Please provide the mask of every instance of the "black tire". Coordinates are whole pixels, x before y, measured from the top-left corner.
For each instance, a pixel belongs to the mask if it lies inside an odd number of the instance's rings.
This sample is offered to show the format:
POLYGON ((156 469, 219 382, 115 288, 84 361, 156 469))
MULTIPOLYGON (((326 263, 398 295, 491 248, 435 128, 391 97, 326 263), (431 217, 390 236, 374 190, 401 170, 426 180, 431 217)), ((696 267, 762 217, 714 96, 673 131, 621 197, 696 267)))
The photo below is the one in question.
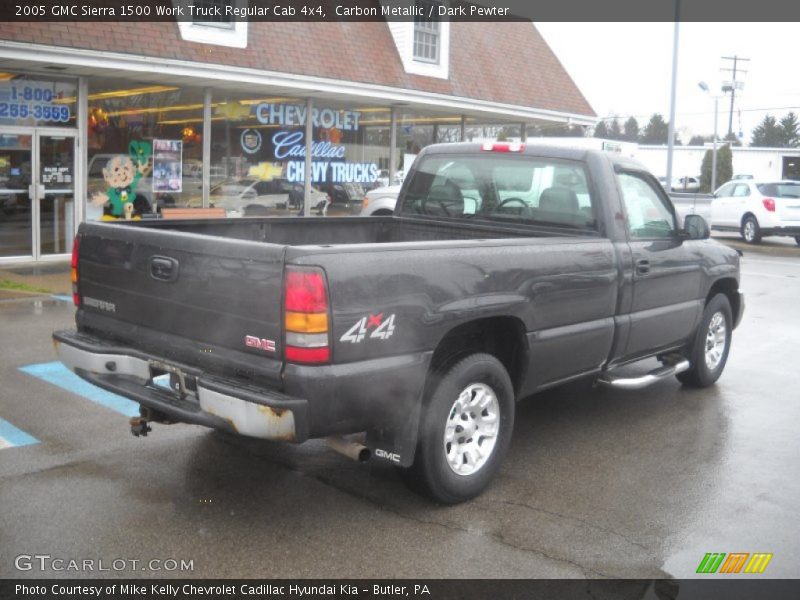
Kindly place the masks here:
POLYGON ((757 244, 761 242, 762 236, 760 227, 758 221, 754 215, 748 215, 743 219, 740 231, 740 235, 745 242, 752 244, 757 244))
POLYGON ((796 236, 794 238, 797 245, 800 246, 800 235, 796 236))
MULTIPOLYGON (((479 353, 467 356, 446 370, 435 387, 426 394, 420 422, 419 438, 414 464, 403 472, 404 477, 412 489, 422 492, 442 503, 455 504, 477 496, 486 488, 498 470, 508 448, 513 427, 515 406, 513 386, 505 368, 493 355, 479 353), (459 396, 474 386, 480 386, 493 392, 497 402, 498 422, 495 440, 484 462, 473 473, 459 474, 448 463, 445 447, 445 430, 448 423, 454 423, 455 403, 459 396)), ((478 446, 492 443, 482 436, 477 442, 478 446)), ((466 462, 462 466, 470 469, 466 462)))
POLYGON ((731 305, 726 295, 721 293, 714 296, 707 304, 687 357, 692 365, 690 369, 676 376, 684 385, 695 387, 707 387, 713 385, 720 377, 726 364, 730 348, 733 323, 731 305), (706 350, 707 338, 712 320, 719 313, 724 320, 725 332, 725 345, 718 362, 714 367, 710 368, 706 360, 706 350))

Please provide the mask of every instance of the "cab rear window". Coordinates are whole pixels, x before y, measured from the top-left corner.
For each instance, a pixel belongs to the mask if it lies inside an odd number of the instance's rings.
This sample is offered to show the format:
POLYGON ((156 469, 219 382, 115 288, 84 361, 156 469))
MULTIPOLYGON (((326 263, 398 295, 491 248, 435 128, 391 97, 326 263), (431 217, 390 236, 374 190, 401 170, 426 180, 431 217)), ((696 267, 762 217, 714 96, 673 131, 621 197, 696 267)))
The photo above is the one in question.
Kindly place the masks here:
POLYGON ((435 154, 422 157, 411 176, 401 211, 405 216, 425 216, 545 225, 575 229, 596 229, 594 209, 583 164, 572 161, 509 154, 481 155, 443 155, 435 154))

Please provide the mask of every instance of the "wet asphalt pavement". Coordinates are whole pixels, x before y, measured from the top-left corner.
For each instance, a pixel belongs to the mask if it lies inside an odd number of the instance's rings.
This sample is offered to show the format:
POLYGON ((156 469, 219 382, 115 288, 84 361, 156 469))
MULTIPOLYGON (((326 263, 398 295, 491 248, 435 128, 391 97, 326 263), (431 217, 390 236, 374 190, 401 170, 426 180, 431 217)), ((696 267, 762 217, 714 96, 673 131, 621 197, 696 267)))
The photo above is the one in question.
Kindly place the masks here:
POLYGON ((407 490, 391 466, 352 463, 318 442, 289 446, 227 436, 189 425, 158 426, 145 440, 131 437, 125 416, 18 370, 22 366, 54 361, 50 331, 72 325, 72 304, 45 297, 0 301, 0 417, 37 439, 40 443, 0 449, 0 577, 82 576, 307 577, 691 577, 706 552, 773 552, 767 577, 800 577, 800 393, 797 385, 800 342, 800 249, 780 244, 745 255, 742 269, 747 308, 722 379, 708 391, 684 389, 672 378, 639 393, 594 389, 587 383, 575 383, 528 399, 519 405, 513 441, 502 471, 489 490, 476 500, 454 507, 439 507, 407 490), (138 566, 107 572, 16 571, 14 563, 19 554, 43 554, 65 559, 193 561, 193 571, 151 571, 138 566))

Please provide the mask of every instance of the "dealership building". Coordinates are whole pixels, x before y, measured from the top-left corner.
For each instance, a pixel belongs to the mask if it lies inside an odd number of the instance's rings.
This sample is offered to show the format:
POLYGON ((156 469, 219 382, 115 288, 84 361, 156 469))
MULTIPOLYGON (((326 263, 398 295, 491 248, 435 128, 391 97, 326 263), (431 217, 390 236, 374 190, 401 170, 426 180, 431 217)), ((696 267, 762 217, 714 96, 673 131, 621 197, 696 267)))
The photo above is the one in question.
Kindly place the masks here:
POLYGON ((250 184, 257 192, 309 186, 323 190, 363 190, 404 171, 422 147, 432 143, 504 136, 523 139, 534 128, 593 125, 594 112, 532 23, 398 21, 394 22, 160 22, 60 22, 0 23, 0 263, 62 259, 69 254, 77 223, 100 217, 114 199, 123 203, 130 193, 144 195, 151 205, 166 207, 213 207, 219 190, 236 193, 250 184))

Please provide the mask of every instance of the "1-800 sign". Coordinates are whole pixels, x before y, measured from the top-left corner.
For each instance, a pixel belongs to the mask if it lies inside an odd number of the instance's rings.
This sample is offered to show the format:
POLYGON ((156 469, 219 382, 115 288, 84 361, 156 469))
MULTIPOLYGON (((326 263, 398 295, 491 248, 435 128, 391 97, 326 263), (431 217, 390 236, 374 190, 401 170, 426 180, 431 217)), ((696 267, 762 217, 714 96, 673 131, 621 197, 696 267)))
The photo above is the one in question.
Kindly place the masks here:
POLYGON ((32 118, 38 121, 69 122, 71 115, 70 106, 58 103, 59 99, 50 88, 31 85, 19 86, 12 84, 5 90, 0 90, 0 119, 24 120, 32 118))
POLYGON ((70 112, 69 107, 62 105, 32 104, 0 102, 0 118, 21 119, 26 119, 32 117, 38 121, 44 121, 67 122, 70 120, 70 112))

